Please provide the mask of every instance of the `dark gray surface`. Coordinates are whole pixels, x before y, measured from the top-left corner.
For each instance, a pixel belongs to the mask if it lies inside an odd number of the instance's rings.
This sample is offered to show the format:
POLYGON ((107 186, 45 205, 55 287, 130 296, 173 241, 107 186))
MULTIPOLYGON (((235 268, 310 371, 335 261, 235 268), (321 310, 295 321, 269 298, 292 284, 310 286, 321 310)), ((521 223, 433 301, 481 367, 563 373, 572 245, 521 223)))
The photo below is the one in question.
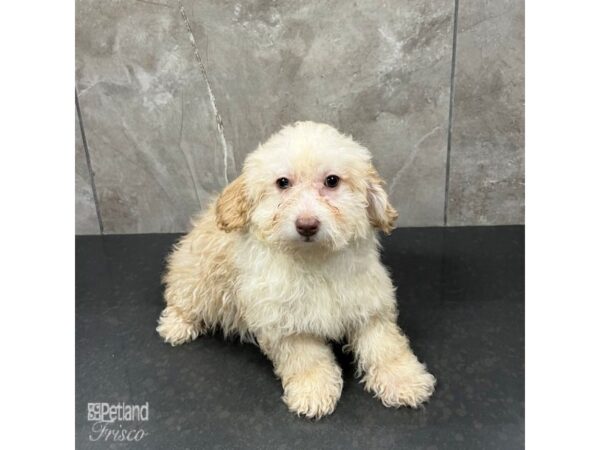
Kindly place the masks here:
POLYGON ((224 340, 219 336, 203 337, 190 344, 174 348, 162 343, 154 329, 162 304, 160 278, 165 256, 178 235, 147 235, 76 237, 76 448, 218 448, 225 449, 248 448, 361 448, 485 449, 492 448, 523 448, 524 440, 524 227, 400 229, 384 240, 384 260, 391 269, 398 288, 399 322, 411 339, 414 350, 438 379, 437 389, 429 403, 419 410, 389 410, 365 391, 354 377, 349 356, 337 352, 345 374, 345 387, 335 414, 315 423, 290 414, 280 399, 281 389, 268 361, 255 346, 224 340), (125 428, 143 428, 149 435, 134 444, 90 442, 91 422, 87 421, 87 402, 123 402, 150 405, 149 422, 120 424, 125 428))

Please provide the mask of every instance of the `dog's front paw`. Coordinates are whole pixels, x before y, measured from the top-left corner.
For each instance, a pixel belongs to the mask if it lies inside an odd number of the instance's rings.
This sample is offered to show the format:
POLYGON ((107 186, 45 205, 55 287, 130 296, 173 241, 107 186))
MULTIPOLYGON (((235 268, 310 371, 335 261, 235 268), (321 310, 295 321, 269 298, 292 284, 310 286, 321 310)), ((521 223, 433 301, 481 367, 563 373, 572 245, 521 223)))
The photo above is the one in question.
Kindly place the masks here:
POLYGON ((368 371, 363 380, 367 389, 375 394, 382 402, 387 407, 396 407, 407 406, 415 408, 429 399, 433 392, 437 380, 426 370, 425 366, 415 359, 411 359, 407 361, 396 362, 388 365, 383 365, 368 371))
POLYGON ((161 314, 158 323, 157 331, 159 334, 165 341, 173 346, 179 345, 193 340, 197 338, 201 331, 200 324, 193 321, 184 319, 178 312, 170 307, 166 307, 161 314))
POLYGON ((337 366, 315 369, 291 376, 284 385, 284 394, 283 399, 290 411, 308 418, 320 419, 322 417, 330 414, 334 411, 341 394, 343 383, 341 369, 337 366))

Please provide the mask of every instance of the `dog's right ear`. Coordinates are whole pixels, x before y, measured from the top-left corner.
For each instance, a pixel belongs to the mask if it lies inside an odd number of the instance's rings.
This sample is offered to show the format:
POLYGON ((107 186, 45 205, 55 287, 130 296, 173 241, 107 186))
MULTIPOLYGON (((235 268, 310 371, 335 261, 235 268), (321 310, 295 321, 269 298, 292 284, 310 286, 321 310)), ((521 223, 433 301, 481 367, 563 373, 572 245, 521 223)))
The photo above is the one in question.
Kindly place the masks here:
POLYGON ((217 200, 216 205, 216 218, 218 227, 227 232, 244 228, 248 223, 250 211, 250 203, 248 197, 244 175, 242 174, 226 187, 217 200))

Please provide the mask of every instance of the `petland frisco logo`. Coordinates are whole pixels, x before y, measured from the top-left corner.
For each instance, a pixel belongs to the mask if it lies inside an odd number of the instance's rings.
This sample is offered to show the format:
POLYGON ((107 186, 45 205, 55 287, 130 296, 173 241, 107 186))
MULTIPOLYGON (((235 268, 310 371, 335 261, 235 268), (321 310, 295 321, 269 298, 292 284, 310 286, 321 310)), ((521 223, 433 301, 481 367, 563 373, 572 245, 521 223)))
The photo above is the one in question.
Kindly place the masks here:
POLYGON ((88 403, 87 418, 89 422, 93 422, 92 427, 92 432, 89 436, 90 441, 133 442, 140 441, 149 434, 134 424, 122 423, 125 422, 144 422, 149 420, 149 405, 147 401, 144 405, 130 405, 122 402, 117 404, 103 403, 88 403))

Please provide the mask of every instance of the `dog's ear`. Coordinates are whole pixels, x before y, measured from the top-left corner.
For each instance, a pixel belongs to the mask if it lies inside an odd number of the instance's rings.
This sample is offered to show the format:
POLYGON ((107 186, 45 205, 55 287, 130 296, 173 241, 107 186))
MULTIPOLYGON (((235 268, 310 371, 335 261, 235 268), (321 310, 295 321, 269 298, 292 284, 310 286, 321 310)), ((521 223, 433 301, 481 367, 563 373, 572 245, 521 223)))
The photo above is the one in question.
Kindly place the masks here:
POLYGON ((368 201, 367 211, 370 223, 376 228, 381 229, 385 234, 390 234, 394 226, 394 221, 398 218, 398 214, 389 201, 388 196, 383 187, 384 182, 372 164, 369 168, 367 176, 367 203, 368 201))
POLYGON ((250 211, 250 204, 246 190, 246 185, 244 175, 242 174, 226 187, 217 200, 216 205, 216 218, 218 227, 227 232, 244 228, 248 223, 250 211))

